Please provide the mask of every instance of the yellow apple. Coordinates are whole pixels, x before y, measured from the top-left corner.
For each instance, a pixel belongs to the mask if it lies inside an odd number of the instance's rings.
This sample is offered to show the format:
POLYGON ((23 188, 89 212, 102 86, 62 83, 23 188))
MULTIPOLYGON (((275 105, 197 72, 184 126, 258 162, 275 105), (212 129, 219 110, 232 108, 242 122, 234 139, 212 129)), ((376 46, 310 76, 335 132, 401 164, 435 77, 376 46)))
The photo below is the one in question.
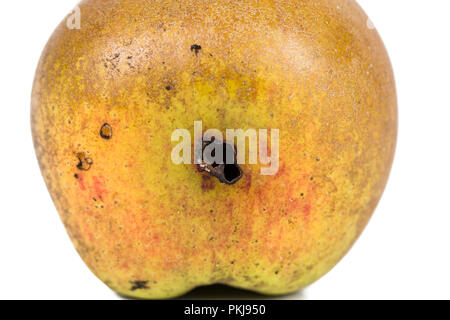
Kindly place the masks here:
POLYGON ((143 298, 167 298, 179 296, 198 286, 219 283, 267 294, 285 294, 302 288, 324 275, 344 256, 365 227, 381 196, 388 178, 395 149, 397 126, 396 92, 389 58, 377 32, 357 3, 351 0, 218 1, 213 0, 157 1, 127 0, 85 0, 55 31, 44 51, 37 70, 32 97, 32 129, 36 152, 45 181, 67 231, 82 259, 105 284, 122 295, 143 298), (279 162, 274 175, 260 174, 268 165, 261 162, 239 164, 238 182, 225 183, 197 164, 173 163, 172 152, 177 143, 171 140, 174 130, 185 129, 194 135, 194 122, 202 122, 202 130, 215 129, 225 134, 227 129, 279 130, 279 162))

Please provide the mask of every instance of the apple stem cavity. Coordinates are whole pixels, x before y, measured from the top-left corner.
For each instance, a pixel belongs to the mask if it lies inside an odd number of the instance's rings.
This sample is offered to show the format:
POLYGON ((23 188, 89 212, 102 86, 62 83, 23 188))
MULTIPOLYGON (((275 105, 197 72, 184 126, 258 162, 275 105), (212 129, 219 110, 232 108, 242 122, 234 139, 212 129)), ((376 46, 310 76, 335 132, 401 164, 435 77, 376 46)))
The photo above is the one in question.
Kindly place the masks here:
POLYGON ((217 178, 220 182, 228 185, 232 185, 238 182, 242 178, 243 174, 241 167, 237 164, 236 149, 233 145, 223 142, 212 137, 210 141, 202 141, 202 153, 200 161, 196 162, 197 166, 199 172, 206 172, 211 176, 217 178), (232 162, 227 160, 231 154, 233 155, 232 162), (219 150, 219 154, 216 155, 216 150, 219 150), (208 153, 208 149, 212 151, 208 153), (214 146, 210 145, 214 144, 214 146))

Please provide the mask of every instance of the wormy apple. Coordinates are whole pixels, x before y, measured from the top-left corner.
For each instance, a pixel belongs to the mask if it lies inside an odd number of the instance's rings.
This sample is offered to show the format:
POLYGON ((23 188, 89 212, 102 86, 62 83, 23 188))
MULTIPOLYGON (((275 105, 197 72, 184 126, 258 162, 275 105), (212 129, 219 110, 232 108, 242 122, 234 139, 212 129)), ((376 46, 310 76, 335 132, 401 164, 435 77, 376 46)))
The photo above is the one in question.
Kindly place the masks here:
MULTIPOLYGON (((44 179, 67 231, 81 257, 95 275, 121 295, 143 298, 167 298, 181 295, 198 286, 219 283, 267 294, 286 294, 307 286, 328 272, 346 253, 365 227, 381 196, 388 178, 396 144, 397 118, 396 93, 391 65, 383 43, 367 16, 354 0, 216 1, 212 0, 154 1, 129 0, 85 0, 54 32, 43 53, 37 69, 32 96, 31 120, 35 148, 44 179), (271 164, 260 161, 224 168, 231 164, 202 163, 178 163, 171 158, 177 143, 171 140, 175 130, 184 129, 191 133, 190 143, 194 146, 194 123, 200 122, 204 133, 211 129, 225 134, 227 129, 268 130, 268 155, 271 151, 270 130, 279 130, 278 166, 272 176, 260 173, 271 164), (231 176, 224 175, 231 168, 231 176)), ((237 145, 217 139, 231 155, 237 145)), ((202 149, 213 141, 201 139, 202 149)))

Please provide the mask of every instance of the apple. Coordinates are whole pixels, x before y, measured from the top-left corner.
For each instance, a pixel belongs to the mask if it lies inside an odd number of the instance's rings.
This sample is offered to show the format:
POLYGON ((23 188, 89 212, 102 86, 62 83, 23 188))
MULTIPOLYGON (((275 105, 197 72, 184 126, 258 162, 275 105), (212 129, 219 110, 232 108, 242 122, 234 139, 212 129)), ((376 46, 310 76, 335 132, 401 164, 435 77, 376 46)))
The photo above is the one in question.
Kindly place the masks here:
POLYGON ((36 74, 32 95, 31 124, 36 153, 45 182, 74 246, 91 271, 108 286, 122 295, 140 298, 169 298, 181 295, 198 286, 220 283, 269 295, 286 294, 307 286, 328 272, 346 253, 364 229, 385 188, 394 155, 397 131, 397 107, 394 77, 386 50, 376 30, 356 2, 351 0, 200 1, 85 0, 55 31, 43 52, 36 74), (216 151, 230 158, 232 162, 218 161, 216 151), (245 135, 227 136, 232 129, 245 135), (201 131, 195 130, 195 123, 201 123, 201 131))

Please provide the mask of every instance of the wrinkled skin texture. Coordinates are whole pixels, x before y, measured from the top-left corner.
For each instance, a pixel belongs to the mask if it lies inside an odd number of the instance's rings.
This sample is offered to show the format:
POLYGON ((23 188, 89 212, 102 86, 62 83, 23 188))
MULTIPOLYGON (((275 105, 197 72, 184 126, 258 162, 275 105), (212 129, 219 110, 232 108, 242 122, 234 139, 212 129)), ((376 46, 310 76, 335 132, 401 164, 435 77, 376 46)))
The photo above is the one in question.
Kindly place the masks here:
POLYGON ((215 1, 187 0, 183 1, 87 0, 81 3, 81 30, 69 30, 64 21, 53 34, 39 63, 32 95, 32 128, 36 152, 45 181, 67 231, 82 259, 103 282, 122 295, 144 298, 166 298, 178 296, 200 285, 221 283, 266 294, 282 294, 295 291, 313 282, 330 270, 346 253, 365 227, 383 192, 393 159, 397 128, 396 92, 389 58, 376 30, 368 27, 366 14, 351 0, 215 1), (232 187, 197 171, 195 165, 174 165, 171 160, 171 133, 178 128, 192 129, 195 120, 203 120, 203 130, 216 128, 224 132, 226 128, 274 128, 280 130, 280 169, 275 176, 260 176, 261 165, 242 165, 244 177, 232 187), (193 44, 201 46, 200 50, 190 50, 193 44))

